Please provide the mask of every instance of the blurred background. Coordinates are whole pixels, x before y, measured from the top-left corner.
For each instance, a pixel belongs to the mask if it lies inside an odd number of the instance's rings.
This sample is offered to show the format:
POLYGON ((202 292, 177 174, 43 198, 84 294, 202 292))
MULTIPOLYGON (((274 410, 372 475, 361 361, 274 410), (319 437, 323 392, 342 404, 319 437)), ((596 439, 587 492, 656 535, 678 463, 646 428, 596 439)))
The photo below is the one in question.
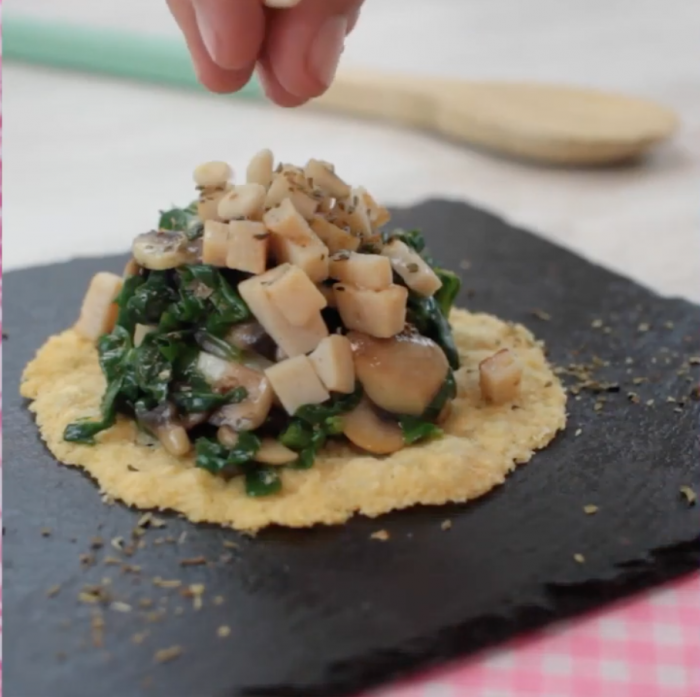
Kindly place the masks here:
POLYGON ((548 168, 505 160, 427 135, 385 125, 320 114, 308 109, 282 110, 265 103, 251 91, 247 97, 215 96, 200 91, 12 61, 15 52, 38 53, 36 26, 89 33, 107 29, 121 32, 127 59, 149 45, 169 46, 174 62, 189 71, 181 38, 163 0, 4 0, 3 5, 3 107, 4 265, 9 269, 86 255, 123 252, 135 234, 154 226, 158 209, 193 199, 192 168, 202 160, 224 159, 240 170, 257 150, 269 146, 281 160, 303 163, 312 156, 334 162, 344 179, 366 186, 381 202, 405 206, 429 197, 459 198, 487 208, 663 292, 700 300, 700 241, 697 198, 700 169, 700 76, 697 69, 700 5, 694 0, 526 0, 367 0, 360 22, 348 41, 343 67, 372 67, 412 74, 483 79, 532 80, 599 87, 653 98, 675 109, 683 122, 679 135, 639 166, 583 171, 548 168))

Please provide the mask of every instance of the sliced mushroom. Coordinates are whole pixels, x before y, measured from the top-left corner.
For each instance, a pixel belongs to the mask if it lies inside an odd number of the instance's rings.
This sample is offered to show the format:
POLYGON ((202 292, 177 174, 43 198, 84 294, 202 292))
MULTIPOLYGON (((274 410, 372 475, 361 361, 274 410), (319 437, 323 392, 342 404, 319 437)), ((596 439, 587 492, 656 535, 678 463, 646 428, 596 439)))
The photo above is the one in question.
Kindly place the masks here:
POLYGON ((182 415, 180 417, 180 421, 185 430, 189 430, 203 423, 205 423, 208 417, 208 413, 204 412, 198 413, 193 413, 182 415))
POLYGON ((165 449, 171 454, 178 457, 186 455, 191 450, 191 443, 185 429, 178 418, 176 408, 171 404, 166 402, 150 411, 142 412, 137 415, 138 422, 145 428, 156 436, 165 449))
POLYGON ((485 400, 497 405, 512 401, 518 394, 522 376, 522 366, 512 352, 508 349, 502 349, 479 364, 479 375, 481 392, 485 400))
POLYGON ((379 407, 393 413, 420 416, 426 410, 441 388, 447 376, 449 366, 443 351, 435 342, 409 329, 389 339, 379 339, 354 331, 347 334, 352 346, 356 376, 363 386, 368 397, 379 407))
POLYGON ((247 396, 240 403, 224 405, 215 411, 209 418, 210 423, 219 426, 227 425, 236 431, 256 429, 263 424, 272 406, 273 394, 269 381, 263 372, 242 363, 227 361, 202 351, 198 357, 197 368, 209 384, 219 392, 227 392, 241 386, 247 390, 247 396))
POLYGON ((273 343, 269 336, 261 324, 254 320, 240 323, 233 326, 224 337, 225 341, 242 351, 253 351, 265 355, 273 343))
POLYGON ((298 454, 288 448, 278 441, 272 438, 263 438, 261 442, 261 446, 254 456, 254 460, 261 463, 275 466, 284 465, 294 461, 298 458, 298 454))
POLYGON ((133 256, 137 263, 146 268, 153 270, 164 270, 188 264, 196 263, 197 259, 196 252, 183 232, 175 231, 160 230, 141 234, 136 237, 132 246, 133 256))
POLYGON ((404 441, 401 429, 396 422, 381 418, 367 398, 363 398, 356 408, 342 416, 343 428, 344 435, 355 445, 370 453, 377 455, 385 455, 398 451, 404 447, 404 441))

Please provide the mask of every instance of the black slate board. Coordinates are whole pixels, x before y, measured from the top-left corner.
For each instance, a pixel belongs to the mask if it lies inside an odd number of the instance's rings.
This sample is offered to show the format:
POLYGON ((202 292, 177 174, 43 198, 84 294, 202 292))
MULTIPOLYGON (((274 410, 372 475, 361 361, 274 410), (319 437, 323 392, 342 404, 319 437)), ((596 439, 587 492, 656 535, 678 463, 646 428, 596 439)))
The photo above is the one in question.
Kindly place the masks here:
POLYGON ((462 259, 470 260, 460 304, 528 324, 549 345, 551 361, 560 366, 597 357, 610 362, 599 378, 622 383, 622 392, 608 395, 602 413, 594 412, 594 395, 571 401, 569 429, 497 491, 472 505, 407 510, 376 520, 358 519, 343 527, 307 531, 271 530, 253 539, 168 516, 168 527, 146 533, 147 546, 126 561, 142 566, 140 576, 102 563, 105 556, 121 556, 108 545, 94 552, 99 563, 82 570, 78 556, 89 551, 91 537, 127 537, 140 514, 118 505, 104 506, 92 481, 80 472, 57 465, 38 439, 32 418, 16 392, 22 367, 46 338, 72 322, 90 276, 99 269, 121 270, 125 258, 91 259, 8 273, 4 282, 5 315, 4 464, 5 471, 4 684, 6 697, 222 697, 235 695, 321 697, 350 694, 407 671, 465 653, 696 568, 700 560, 698 517, 678 493, 681 485, 697 485, 700 459, 696 429, 700 405, 688 396, 693 385, 678 371, 698 352, 699 308, 683 300, 665 299, 488 214, 459 203, 433 201, 395 214, 396 223, 425 229, 433 255, 456 271, 462 259), (98 583, 108 575, 115 598, 135 605, 131 614, 104 609, 103 648, 93 647, 95 607, 76 602, 83 584, 98 583), (152 586, 153 576, 205 584, 204 608, 194 612, 191 598, 152 586), (169 596, 163 621, 149 622, 137 600, 153 598, 156 608, 169 596), (184 655, 166 666, 153 664, 155 650, 181 644, 184 655), (201 555, 216 562, 207 567, 180 568, 179 559, 201 555), (187 533, 183 543, 154 545, 157 537, 187 533), (590 327, 597 317, 614 328, 610 335, 590 327), (388 543, 368 539, 380 527, 391 533, 388 543), (682 410, 666 401, 668 395, 687 398, 682 410), (629 403, 626 391, 638 391, 643 404, 629 403), (581 507, 592 502, 601 510, 587 517, 581 507), (216 637, 220 624, 232 628, 229 638, 216 637), (651 382, 632 387, 634 375, 648 376, 651 382), (47 599, 47 588, 61 583, 59 595, 47 599), (146 629, 150 632, 140 645, 131 636, 146 629), (549 322, 532 316, 533 309, 551 314, 549 322), (237 540, 239 549, 224 548, 223 539, 237 540), (441 531, 441 521, 450 518, 452 530, 441 531), (586 556, 583 565, 573 561, 575 552, 586 556))

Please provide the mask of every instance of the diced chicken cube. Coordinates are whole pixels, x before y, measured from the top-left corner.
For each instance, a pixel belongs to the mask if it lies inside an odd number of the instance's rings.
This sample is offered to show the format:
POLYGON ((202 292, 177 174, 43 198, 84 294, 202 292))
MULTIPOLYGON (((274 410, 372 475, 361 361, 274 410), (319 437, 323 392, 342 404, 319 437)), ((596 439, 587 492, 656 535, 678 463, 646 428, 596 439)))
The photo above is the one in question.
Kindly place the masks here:
POLYGON ((238 221, 229 222, 228 250, 225 263, 228 268, 254 274, 262 274, 266 268, 267 257, 270 234, 262 223, 251 221, 238 221))
POLYGON ((380 338, 389 338, 401 332, 404 328, 406 317, 406 306, 408 295, 408 291, 404 286, 392 285, 383 290, 375 291, 367 289, 359 289, 352 286, 341 284, 335 284, 334 291, 338 310, 344 325, 347 329, 356 330, 380 338))
POLYGON ((502 349, 479 364, 479 375, 481 392, 484 399, 496 405, 511 401, 518 395, 522 376, 522 367, 516 356, 508 349, 502 349))
POLYGON ((226 184, 225 187, 219 188, 206 189, 202 190, 197 205, 198 218, 205 223, 207 220, 222 221, 218 213, 218 207, 221 200, 232 188, 232 184, 226 184))
POLYGON ((328 168, 326 164, 314 159, 308 161, 304 170, 304 174, 309 184, 314 190, 318 189, 324 194, 328 195, 335 198, 345 198, 349 196, 351 192, 351 187, 343 181, 332 171, 328 168))
POLYGON ((328 279, 329 259, 328 249, 314 233, 310 231, 311 236, 307 242, 299 244, 282 236, 273 234, 271 240, 272 249, 278 263, 290 263, 301 268, 315 284, 328 279))
POLYGON ((221 267, 225 267, 228 253, 228 248, 229 226, 225 223, 211 220, 207 220, 204 226, 202 254, 202 263, 221 267))
POLYGON ((419 254, 400 240, 394 239, 383 247, 381 254, 391 260, 391 265, 396 272, 404 281, 408 287, 423 296, 432 296, 443 284, 433 270, 419 254))
POLYGON ((295 326, 306 326, 327 304, 325 298, 317 287, 299 267, 288 264, 282 266, 283 272, 276 279, 266 286, 266 292, 269 299, 282 314, 288 322, 295 326))
POLYGON ((307 243, 313 238, 311 229, 309 225, 302 215, 297 211, 290 199, 284 199, 279 205, 266 212, 263 217, 263 221, 267 229, 282 237, 289 239, 299 244, 307 243))
POLYGON ((310 222, 310 226, 312 230, 323 242, 327 246, 331 255, 343 250, 356 251, 359 247, 361 242, 360 238, 351 234, 349 230, 345 230, 330 222, 320 215, 315 215, 310 222))
POLYGON ((279 277, 285 270, 277 267, 261 275, 249 278, 239 284, 238 291, 255 317, 278 346, 288 356, 295 356, 308 353, 317 347, 320 341, 328 335, 328 330, 319 311, 314 315, 309 323, 302 327, 291 324, 271 301, 266 292, 267 287, 279 277))
POLYGON ((329 264, 329 276, 334 279, 357 287, 373 290, 381 290, 387 288, 391 285, 393 277, 391 264, 388 258, 374 254, 361 254, 347 251, 343 251, 331 256, 329 264))
POLYGON ((288 414, 294 415, 299 408, 308 404, 320 404, 329 399, 330 395, 319 378, 310 359, 303 354, 287 359, 266 369, 265 373, 277 397, 288 414))
POLYGON ((273 153, 268 149, 264 149, 256 154, 251 161, 247 169, 246 176, 247 183, 252 184, 260 184, 266 188, 270 186, 272 180, 274 161, 273 153))
POLYGON ((309 357, 317 373, 327 390, 332 392, 353 393, 355 386, 355 373, 352 349, 349 339, 344 335, 334 334, 322 340, 316 349, 311 353, 309 357))
POLYGON ((363 199, 367 208, 369 218, 373 228, 379 228, 386 224, 390 219, 391 217, 388 211, 385 207, 379 205, 373 197, 363 187, 359 187, 363 199))
POLYGON ((352 233, 364 239, 372 235, 372 228, 366 203, 359 189, 352 189, 350 197, 338 200, 332 210, 330 215, 335 221, 348 226, 352 233))
POLYGON ((202 189, 223 187, 233 176, 233 171, 227 163, 220 161, 212 161, 201 164, 194 169, 193 176, 196 186, 202 189))
POLYGON ((234 187, 223 195, 219 201, 217 211, 220 218, 224 220, 244 219, 247 218, 258 220, 261 218, 266 196, 266 192, 265 187, 259 184, 242 184, 234 187))
POLYGON ((99 272, 92 278, 83 301, 79 318, 74 326, 74 330, 80 335, 87 339, 95 341, 101 336, 112 331, 115 324, 119 309, 115 301, 121 290, 124 280, 118 275, 107 272, 99 272))
POLYGON ((294 207, 305 219, 310 219, 314 214, 318 207, 318 202, 306 192, 298 187, 282 174, 275 174, 268 190, 265 202, 265 209, 270 209, 276 207, 286 199, 290 199, 294 207))

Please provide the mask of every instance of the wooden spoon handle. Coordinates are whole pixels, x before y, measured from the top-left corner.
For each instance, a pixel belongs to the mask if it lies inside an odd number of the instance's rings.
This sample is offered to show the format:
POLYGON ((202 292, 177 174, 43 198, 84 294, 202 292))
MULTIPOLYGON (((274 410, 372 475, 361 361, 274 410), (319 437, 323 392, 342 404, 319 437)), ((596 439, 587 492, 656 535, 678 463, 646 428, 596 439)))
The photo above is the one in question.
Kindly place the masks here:
POLYGON ((678 122, 674 112, 650 101, 589 89, 526 83, 470 82, 452 79, 436 79, 357 71, 343 71, 328 92, 312 103, 318 108, 362 117, 384 119, 414 128, 428 129, 440 134, 505 154, 540 162, 573 165, 609 164, 636 157, 674 132, 678 122))

